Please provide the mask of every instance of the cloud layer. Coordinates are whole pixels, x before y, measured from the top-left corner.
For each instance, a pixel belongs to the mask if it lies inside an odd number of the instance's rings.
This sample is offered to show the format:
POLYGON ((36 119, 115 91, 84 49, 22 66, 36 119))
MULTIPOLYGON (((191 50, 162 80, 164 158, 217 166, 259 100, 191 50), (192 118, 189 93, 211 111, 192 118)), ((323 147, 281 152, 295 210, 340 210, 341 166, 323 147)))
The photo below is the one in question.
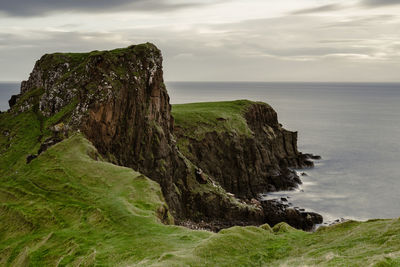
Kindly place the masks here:
POLYGON ((396 5, 400 5, 400 0, 363 0, 363 2, 365 5, 372 6, 383 6, 396 5))
POLYGON ((328 12, 335 11, 345 8, 341 5, 337 4, 327 4, 329 5, 325 5, 316 7, 302 9, 292 12, 292 14, 297 15, 310 14, 319 13, 323 13, 328 12))
POLYGON ((154 12, 165 11, 169 11, 183 8, 196 6, 201 4, 201 2, 185 1, 176 2, 165 0, 63 0, 11 0, 13 1, 5 0, 0 0, 0 11, 13 16, 36 16, 54 13, 58 13, 67 11, 82 12, 101 12, 124 11, 150 11, 154 12))

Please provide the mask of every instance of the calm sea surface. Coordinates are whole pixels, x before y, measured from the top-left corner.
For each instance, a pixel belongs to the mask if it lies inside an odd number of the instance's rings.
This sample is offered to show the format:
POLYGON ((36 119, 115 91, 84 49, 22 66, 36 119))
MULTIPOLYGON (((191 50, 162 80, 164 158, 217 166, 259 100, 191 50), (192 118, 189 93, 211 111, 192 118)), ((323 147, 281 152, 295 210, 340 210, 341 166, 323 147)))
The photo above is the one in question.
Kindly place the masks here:
MULTIPOLYGON (((267 102, 277 111, 279 120, 287 130, 299 131, 299 147, 301 151, 320 155, 324 158, 316 163, 316 168, 306 171, 309 176, 301 177, 304 183, 299 190, 275 194, 271 197, 289 196, 292 204, 322 214, 326 221, 341 218, 364 220, 374 218, 400 218, 400 84, 326 83, 258 83, 172 82, 168 82, 167 87, 173 104, 178 103, 247 99, 267 102)), ((8 109, 8 100, 11 95, 19 92, 19 84, 10 84, 0 83, 0 110, 8 109)))

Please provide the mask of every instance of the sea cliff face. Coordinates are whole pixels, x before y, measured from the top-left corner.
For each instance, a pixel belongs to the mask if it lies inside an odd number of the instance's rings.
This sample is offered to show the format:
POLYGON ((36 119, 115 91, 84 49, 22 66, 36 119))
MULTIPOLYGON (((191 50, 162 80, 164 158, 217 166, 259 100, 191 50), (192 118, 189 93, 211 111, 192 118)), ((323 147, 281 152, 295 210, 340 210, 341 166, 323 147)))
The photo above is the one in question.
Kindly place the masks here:
MULTIPOLYGON (((148 43, 110 51, 98 51, 82 54, 53 54, 43 56, 36 64, 28 80, 21 84, 21 94, 12 98, 10 112, 16 114, 33 110, 39 119, 45 118, 51 124, 41 125, 52 132, 51 137, 43 133, 39 138, 42 145, 55 143, 76 131, 82 132, 94 145, 102 156, 112 163, 132 168, 159 183, 170 210, 177 223, 188 225, 195 223, 214 230, 235 225, 262 224, 271 220, 271 209, 275 216, 274 220, 285 221, 287 215, 286 208, 279 207, 272 203, 261 203, 245 199, 257 198, 257 193, 294 188, 301 180, 287 167, 303 167, 313 164, 297 151, 297 134, 285 130, 278 124, 276 112, 266 104, 247 102, 236 116, 246 125, 233 125, 239 133, 242 129, 245 133, 233 135, 231 131, 204 131, 202 139, 187 134, 196 128, 175 127, 168 94, 163 81, 162 59, 161 52, 153 45, 148 43)), ((308 229, 322 219, 296 211, 290 215, 292 226, 308 229)), ((31 155, 28 162, 35 160, 36 155, 31 155)))
POLYGON ((202 169, 205 173, 209 174, 219 182, 224 189, 242 198, 256 198, 257 194, 262 193, 281 190, 288 190, 296 188, 301 182, 296 173, 288 168, 298 168, 313 167, 313 162, 308 159, 307 155, 297 152, 297 133, 285 130, 278 122, 276 113, 268 104, 245 101, 231 102, 209 104, 205 110, 200 106, 187 105, 199 113, 209 113, 215 109, 215 114, 218 115, 218 108, 222 105, 230 105, 239 107, 236 115, 244 118, 242 127, 246 130, 239 133, 235 128, 229 129, 223 125, 234 119, 231 114, 221 117, 200 122, 189 122, 190 118, 186 116, 186 111, 181 113, 180 109, 185 105, 176 108, 175 116, 180 116, 174 130, 183 153, 189 159, 202 169), (204 124, 209 124, 208 128, 203 131, 199 128, 204 128, 204 124), (219 127, 223 130, 215 131, 219 127))

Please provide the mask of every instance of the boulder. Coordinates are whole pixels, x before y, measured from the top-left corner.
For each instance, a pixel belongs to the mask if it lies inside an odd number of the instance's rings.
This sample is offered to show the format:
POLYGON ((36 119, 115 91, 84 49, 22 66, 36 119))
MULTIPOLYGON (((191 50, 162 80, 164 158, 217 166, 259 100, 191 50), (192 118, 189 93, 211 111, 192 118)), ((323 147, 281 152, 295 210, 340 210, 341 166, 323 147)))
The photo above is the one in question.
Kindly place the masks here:
POLYGON ((16 104, 18 100, 21 95, 19 94, 15 95, 12 95, 8 102, 9 103, 9 107, 11 108, 16 104))

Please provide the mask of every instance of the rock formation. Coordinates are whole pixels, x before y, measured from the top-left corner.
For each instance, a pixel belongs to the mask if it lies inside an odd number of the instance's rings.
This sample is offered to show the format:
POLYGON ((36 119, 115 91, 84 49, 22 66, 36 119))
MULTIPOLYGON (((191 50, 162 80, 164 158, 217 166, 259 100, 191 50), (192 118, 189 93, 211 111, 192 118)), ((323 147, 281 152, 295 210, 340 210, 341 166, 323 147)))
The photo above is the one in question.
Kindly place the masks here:
MULTIPOLYGON (((275 112, 259 104, 249 108, 246 118, 254 134, 253 139, 239 137, 226 146, 220 146, 226 153, 226 158, 213 167, 211 159, 203 160, 197 157, 188 157, 178 149, 174 135, 174 120, 171 113, 168 94, 163 81, 162 59, 161 52, 153 45, 148 43, 110 51, 97 51, 81 54, 57 54, 44 55, 36 64, 28 80, 21 83, 21 94, 10 102, 13 106, 9 112, 24 112, 32 109, 40 116, 52 118, 53 124, 48 127, 57 137, 66 136, 72 131, 81 131, 96 147, 101 154, 111 162, 120 165, 130 167, 156 181, 161 185, 164 196, 177 223, 195 222, 215 230, 234 225, 262 224, 269 221, 263 206, 258 203, 245 203, 227 192, 231 192, 241 197, 254 197, 265 189, 270 190, 293 188, 299 181, 287 167, 301 167, 307 162, 296 149, 296 133, 285 131, 278 124, 275 112), (231 169, 229 164, 234 157, 241 157, 237 161, 241 168, 232 168, 232 172, 221 175, 218 169, 231 169), (199 173, 199 166, 205 173, 199 173)), ((225 136, 216 136, 211 133, 205 140, 216 145, 221 145, 225 136)), ((200 143, 192 142, 191 146, 201 155, 207 152, 207 148, 200 143)), ((291 225, 309 229, 298 223, 294 218, 291 225)), ((217 157, 222 156, 211 149, 210 155, 217 157)), ((278 220, 285 220, 286 215, 282 215, 278 220)), ((311 225, 316 221, 309 220, 311 225)))
MULTIPOLYGON (((256 103, 248 101, 238 101, 243 107, 244 116, 246 120, 246 125, 252 133, 251 135, 225 130, 217 133, 210 124, 210 132, 203 133, 204 137, 198 138, 188 135, 189 131, 183 125, 177 124, 174 131, 178 139, 185 139, 180 144, 185 144, 181 150, 185 156, 202 169, 206 173, 210 175, 218 181, 224 189, 242 198, 254 198, 260 193, 294 189, 301 183, 296 173, 288 168, 299 168, 312 167, 313 163, 308 156, 297 151, 297 132, 286 131, 278 122, 277 114, 270 106, 264 103, 256 103)), ((223 124, 225 119, 220 118, 215 121, 209 123, 223 124)), ((190 129, 196 126, 190 125, 190 129)))

